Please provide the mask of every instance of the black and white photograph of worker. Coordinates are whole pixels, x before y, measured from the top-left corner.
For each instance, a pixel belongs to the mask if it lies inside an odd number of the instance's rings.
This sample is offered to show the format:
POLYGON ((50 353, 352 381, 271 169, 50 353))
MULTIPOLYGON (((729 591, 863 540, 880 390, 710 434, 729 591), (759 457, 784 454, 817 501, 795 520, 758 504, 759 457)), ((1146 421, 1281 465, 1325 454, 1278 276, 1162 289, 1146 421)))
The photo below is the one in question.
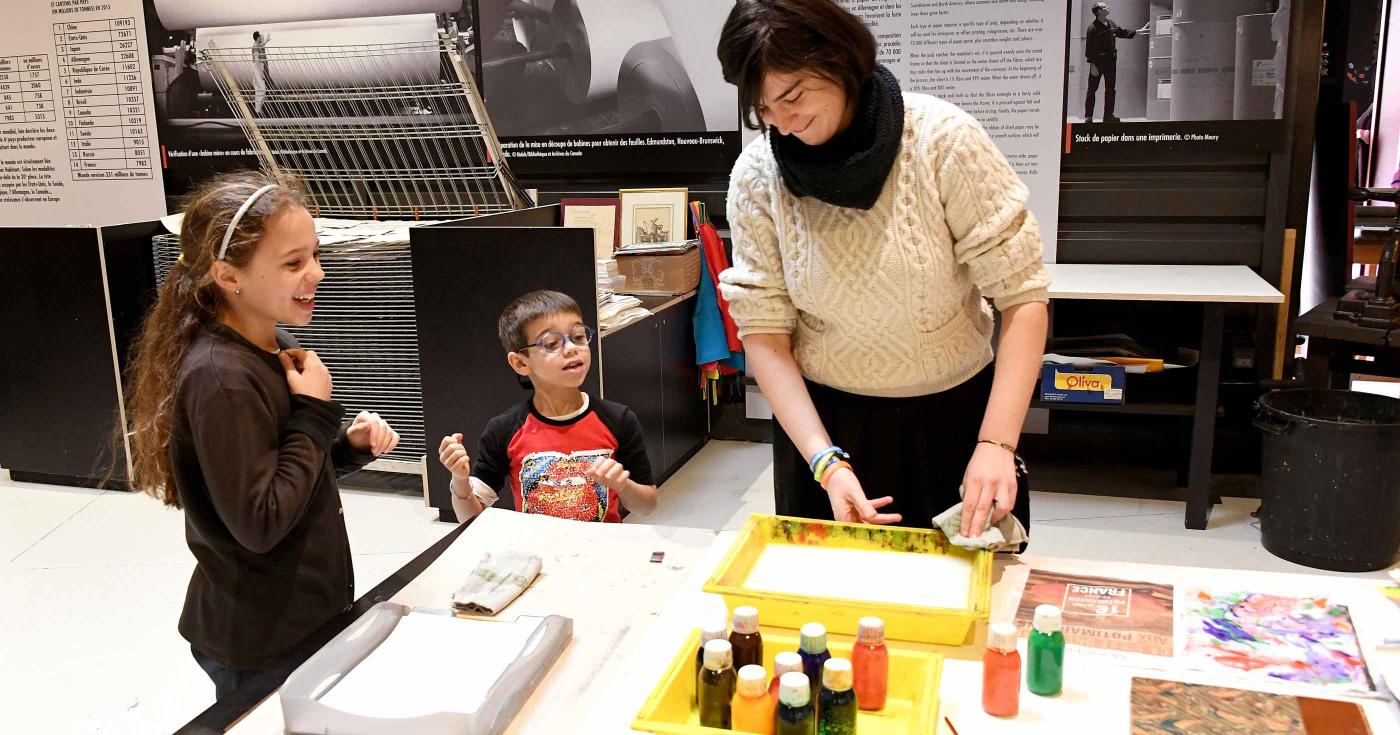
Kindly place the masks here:
POLYGON ((1117 25, 1110 17, 1111 11, 1106 2, 1098 2, 1092 8, 1095 18, 1085 32, 1084 50, 1086 62, 1089 66, 1089 79, 1085 105, 1084 123, 1093 122, 1097 93, 1101 80, 1104 87, 1104 111, 1101 121, 1111 123, 1121 122, 1114 114, 1115 106, 1117 67, 1116 39, 1132 39, 1149 29, 1149 24, 1135 30, 1126 30, 1117 25))
POLYGON ((254 108, 255 114, 261 115, 263 106, 268 90, 272 83, 269 68, 266 48, 271 36, 260 31, 254 31, 252 35, 253 40, 252 55, 254 67, 254 85, 255 89, 254 108))

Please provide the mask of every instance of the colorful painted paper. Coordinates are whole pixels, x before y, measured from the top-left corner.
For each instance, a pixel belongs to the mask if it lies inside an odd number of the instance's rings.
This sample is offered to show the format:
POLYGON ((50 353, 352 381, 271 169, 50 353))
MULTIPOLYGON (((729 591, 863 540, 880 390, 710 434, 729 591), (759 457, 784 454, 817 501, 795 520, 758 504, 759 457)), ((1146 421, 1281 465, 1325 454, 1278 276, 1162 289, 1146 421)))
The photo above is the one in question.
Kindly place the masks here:
POLYGON ((1036 605, 1053 604, 1063 610, 1063 630, 1067 643, 1094 648, 1169 657, 1173 655, 1173 587, 1169 585, 1070 574, 1038 569, 1031 569, 1017 610, 1016 621, 1022 636, 1028 636, 1036 605))
POLYGON ((1374 688, 1361 653, 1347 606, 1332 604, 1325 598, 1299 598, 1240 591, 1220 593, 1200 589, 1188 591, 1183 603, 1185 642, 1182 664, 1201 671, 1354 692, 1370 692, 1374 688))
POLYGON ((1134 677, 1131 690, 1131 735, 1201 735, 1219 733, 1238 735, 1368 735, 1370 731, 1360 706, 1354 703, 1332 701, 1134 677))

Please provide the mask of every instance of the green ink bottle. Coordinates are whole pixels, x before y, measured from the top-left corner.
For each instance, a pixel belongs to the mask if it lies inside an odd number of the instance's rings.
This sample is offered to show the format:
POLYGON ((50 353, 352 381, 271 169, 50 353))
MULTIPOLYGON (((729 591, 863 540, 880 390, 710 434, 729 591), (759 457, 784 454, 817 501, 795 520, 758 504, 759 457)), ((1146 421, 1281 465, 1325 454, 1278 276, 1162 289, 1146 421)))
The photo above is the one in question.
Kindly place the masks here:
POLYGON ((853 688, 853 670, 851 661, 843 658, 831 658, 824 664, 822 687, 819 694, 818 711, 818 735, 856 735, 857 698, 853 688))
POLYGON ((1033 625, 1028 644, 1027 687, 1034 694, 1048 696, 1059 694, 1063 685, 1064 637, 1061 631, 1061 609, 1052 605, 1038 605, 1035 610, 1033 625))

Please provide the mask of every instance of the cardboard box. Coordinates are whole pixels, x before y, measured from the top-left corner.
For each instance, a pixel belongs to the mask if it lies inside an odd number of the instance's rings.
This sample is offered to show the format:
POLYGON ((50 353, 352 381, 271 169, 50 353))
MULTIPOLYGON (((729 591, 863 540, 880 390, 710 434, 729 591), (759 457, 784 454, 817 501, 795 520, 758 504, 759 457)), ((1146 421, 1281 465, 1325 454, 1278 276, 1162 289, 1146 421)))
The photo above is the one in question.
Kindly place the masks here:
POLYGON ((701 252, 697 246, 682 253, 670 254, 627 254, 624 250, 615 254, 619 274, 626 277, 626 292, 632 294, 659 295, 684 294, 697 289, 701 275, 701 252))
POLYGON ((1053 364, 1042 364, 1040 395, 1042 401, 1048 403, 1077 403, 1119 405, 1124 404, 1125 368, 1119 365, 1099 366, 1087 368, 1053 364))

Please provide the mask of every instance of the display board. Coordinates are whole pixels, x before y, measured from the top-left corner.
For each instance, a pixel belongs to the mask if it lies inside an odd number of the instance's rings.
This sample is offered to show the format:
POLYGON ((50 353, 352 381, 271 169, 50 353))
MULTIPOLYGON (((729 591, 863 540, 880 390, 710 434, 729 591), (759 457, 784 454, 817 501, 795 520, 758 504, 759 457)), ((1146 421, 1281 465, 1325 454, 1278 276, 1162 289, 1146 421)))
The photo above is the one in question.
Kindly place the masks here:
POLYGON ((1046 260, 1053 263, 1058 215, 1063 103, 1064 43, 1068 5, 1038 0, 843 0, 842 5, 865 21, 879 41, 879 61, 889 67, 907 92, 928 93, 956 104, 979 121, 1030 190, 1029 208, 1041 224, 1046 260))
POLYGON ((1070 20, 1067 45, 1065 122, 1068 132, 1065 150, 1066 162, 1112 162, 1138 159, 1147 164, 1170 160, 1182 151, 1275 151, 1285 146, 1283 117, 1290 17, 1290 0, 1107 0, 1107 13, 1093 11, 1096 0, 1069 0, 1070 20), (1114 99, 1113 119, 1108 116, 1110 92, 1114 99))
POLYGON ((724 81, 716 50, 721 30, 733 2, 682 0, 536 0, 516 4, 509 16, 506 2, 488 0, 478 3, 483 89, 492 118, 514 172, 526 178, 624 178, 629 175, 667 172, 681 181, 727 176, 741 145, 736 88, 724 81))
POLYGON ((154 111, 149 69, 143 60, 146 47, 141 0, 12 0, 6 3, 4 30, 0 34, 0 226, 106 225, 158 218, 166 213, 153 121, 154 111))

